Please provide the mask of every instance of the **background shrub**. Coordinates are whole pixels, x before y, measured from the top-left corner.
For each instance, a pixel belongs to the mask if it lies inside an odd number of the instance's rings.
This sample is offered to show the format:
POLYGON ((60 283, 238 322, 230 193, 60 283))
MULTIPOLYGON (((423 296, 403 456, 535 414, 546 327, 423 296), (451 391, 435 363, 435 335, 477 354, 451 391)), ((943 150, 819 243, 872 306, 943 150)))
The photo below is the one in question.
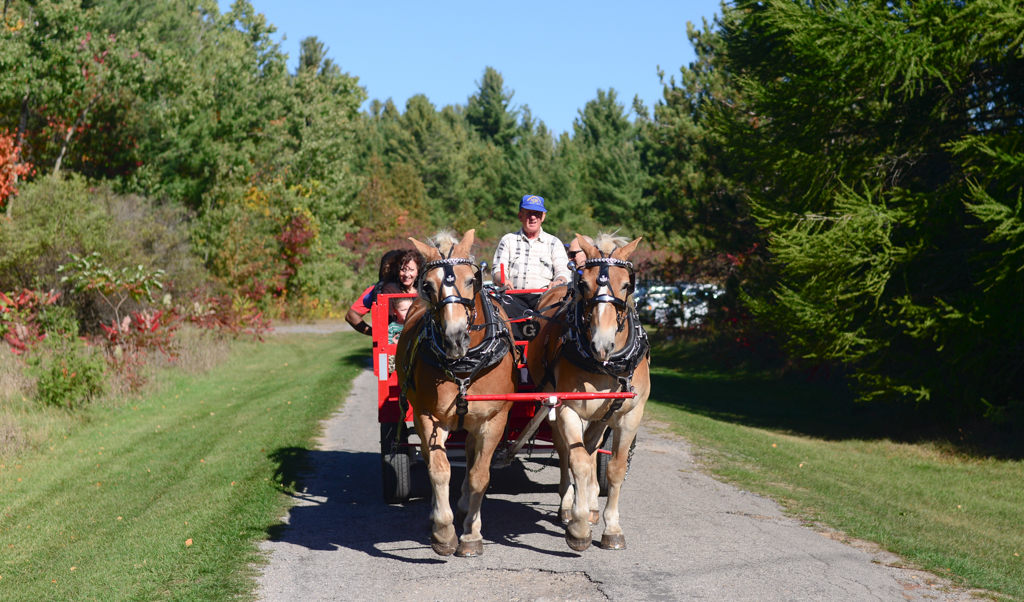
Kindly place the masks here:
POLYGON ((105 364, 102 354, 75 337, 52 336, 47 338, 41 347, 41 353, 30 359, 31 373, 36 379, 37 399, 47 405, 72 409, 81 408, 104 392, 104 378, 105 364))

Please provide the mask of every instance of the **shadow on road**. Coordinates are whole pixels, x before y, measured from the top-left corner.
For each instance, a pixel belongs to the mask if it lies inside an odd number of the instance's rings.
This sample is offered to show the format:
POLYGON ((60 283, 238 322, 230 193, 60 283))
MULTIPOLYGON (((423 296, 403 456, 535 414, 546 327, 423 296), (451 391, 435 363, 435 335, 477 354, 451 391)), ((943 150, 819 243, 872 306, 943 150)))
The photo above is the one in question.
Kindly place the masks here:
MULTIPOLYGON (((290 510, 288 522, 272 526, 267 531, 270 538, 315 550, 331 550, 341 547, 363 552, 370 556, 393 559, 411 563, 441 563, 439 558, 413 559, 394 552, 429 547, 430 489, 425 466, 419 462, 413 469, 413 499, 402 505, 387 505, 382 498, 380 455, 376 453, 345 451, 323 451, 292 447, 277 450, 269 455, 278 465, 274 478, 283 491, 294 496, 299 505, 290 510)), ((520 536, 536 533, 547 533, 561 541, 564 531, 557 519, 557 484, 543 484, 531 479, 523 464, 518 461, 506 469, 492 471, 491 485, 482 507, 484 540, 558 556, 578 556, 574 553, 538 549, 520 542, 520 536), (501 494, 530 494, 550 495, 550 501, 527 503, 495 498, 501 494)), ((452 467, 451 501, 456 504, 464 473, 464 468, 452 467)), ((551 461, 546 459, 542 462, 531 462, 527 465, 534 470, 551 461)))

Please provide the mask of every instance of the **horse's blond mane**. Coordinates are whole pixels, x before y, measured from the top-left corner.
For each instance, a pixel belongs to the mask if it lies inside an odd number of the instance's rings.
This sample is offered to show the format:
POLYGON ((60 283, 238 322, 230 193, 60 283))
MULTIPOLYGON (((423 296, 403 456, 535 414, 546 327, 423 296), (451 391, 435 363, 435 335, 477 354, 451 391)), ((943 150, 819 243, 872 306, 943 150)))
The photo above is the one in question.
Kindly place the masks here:
MULTIPOLYGON (((448 256, 454 246, 458 245, 461 240, 458 235, 454 230, 446 228, 438 231, 434 236, 428 238, 428 244, 438 249, 442 256, 448 256)), ((475 260, 474 256, 471 254, 469 258, 475 260)))
POLYGON ((460 242, 455 231, 450 229, 441 229, 433 236, 428 239, 428 244, 438 249, 440 253, 444 256, 448 255, 453 247, 460 242))
POLYGON ((617 233, 610 233, 600 232, 594 241, 594 246, 604 253, 610 255, 615 249, 623 247, 630 242, 627 238, 617 235, 617 233))

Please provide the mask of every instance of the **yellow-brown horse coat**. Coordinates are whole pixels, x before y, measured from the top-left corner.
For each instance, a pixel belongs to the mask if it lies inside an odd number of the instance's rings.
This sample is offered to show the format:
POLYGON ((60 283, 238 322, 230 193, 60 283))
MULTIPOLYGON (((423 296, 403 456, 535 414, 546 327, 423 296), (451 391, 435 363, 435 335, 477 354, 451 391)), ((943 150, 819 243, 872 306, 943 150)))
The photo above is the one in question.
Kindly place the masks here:
MULTIPOLYGON (((422 454, 427 463, 432 489, 432 547, 438 554, 477 555, 483 553, 480 510, 483 497, 489 483, 491 458, 498 444, 502 439, 512 401, 469 402, 463 426, 468 432, 466 443, 467 470, 458 507, 466 516, 457 548, 453 514, 449 500, 450 466, 446 453, 445 443, 450 432, 457 428, 456 399, 459 389, 441 370, 408 355, 424 316, 438 300, 452 294, 474 297, 476 321, 483 320, 482 296, 474 288, 475 275, 471 265, 453 265, 458 291, 442 286, 439 267, 422 275, 435 284, 430 299, 418 299, 410 310, 396 350, 396 369, 400 375, 404 375, 406 362, 413 361, 413 380, 405 395, 413 409, 415 429, 421 441, 422 454)), ((514 353, 510 351, 499 363, 480 372, 468 387, 468 394, 507 394, 516 390, 514 353)), ((441 329, 457 329, 469 325, 465 306, 449 303, 441 312, 441 329)), ((467 258, 474 239, 475 230, 469 230, 452 251, 450 257, 467 258)), ((437 248, 412 240, 428 262, 442 258, 437 248)), ((480 344, 488 329, 469 331, 469 349, 480 344)), ((496 308, 502 320, 508 320, 504 312, 496 308)))
MULTIPOLYGON (((619 497, 627 466, 629 449, 635 437, 650 390, 649 364, 645 356, 634 371, 631 380, 637 396, 623 401, 621 408, 605 423, 600 422, 613 403, 610 399, 564 401, 556 412, 555 445, 559 452, 561 475, 559 491, 561 499, 560 516, 569 518, 565 539, 574 550, 586 549, 591 543, 590 523, 596 523, 599 489, 596 477, 596 451, 606 426, 613 430, 612 456, 607 467, 608 493, 604 514, 605 526, 601 547, 620 548, 626 546, 619 520, 619 497), (580 495, 574 495, 569 482, 570 470, 580 495)), ((543 390, 562 392, 611 392, 620 390, 616 378, 584 371, 559 356, 553 368, 554 383, 547 383, 543 390)), ((539 333, 529 344, 527 353, 530 376, 538 384, 545 374, 544 364, 555 362, 564 328, 559 322, 543 320, 539 333)), ((615 306, 609 303, 599 303, 592 309, 591 325, 584 337, 591 340, 597 335, 614 338, 614 349, 621 349, 629 339, 628 327, 619 332, 615 306)), ((625 300, 630 276, 625 269, 609 268, 609 288, 599 291, 597 287, 598 266, 583 270, 581 292, 586 300, 600 293, 609 293, 625 300)), ((612 250, 611 237, 599 237, 598 242, 605 254, 626 261, 641 239, 612 250)), ((567 287, 557 287, 546 292, 537 303, 540 309, 556 303, 568 293, 567 287)), ((599 250, 577 234, 577 238, 588 259, 601 257, 599 250)), ((544 314, 553 315, 557 309, 549 309, 544 314)))

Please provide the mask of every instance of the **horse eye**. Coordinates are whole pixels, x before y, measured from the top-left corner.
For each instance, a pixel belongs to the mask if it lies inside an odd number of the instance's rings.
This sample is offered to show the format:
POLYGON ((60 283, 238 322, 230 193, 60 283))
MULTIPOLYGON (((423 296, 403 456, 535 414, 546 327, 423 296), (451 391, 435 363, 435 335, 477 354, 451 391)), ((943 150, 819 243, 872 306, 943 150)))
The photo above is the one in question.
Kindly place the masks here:
POLYGON ((475 280, 475 278, 471 277, 465 279, 464 283, 467 288, 473 288, 475 280))

